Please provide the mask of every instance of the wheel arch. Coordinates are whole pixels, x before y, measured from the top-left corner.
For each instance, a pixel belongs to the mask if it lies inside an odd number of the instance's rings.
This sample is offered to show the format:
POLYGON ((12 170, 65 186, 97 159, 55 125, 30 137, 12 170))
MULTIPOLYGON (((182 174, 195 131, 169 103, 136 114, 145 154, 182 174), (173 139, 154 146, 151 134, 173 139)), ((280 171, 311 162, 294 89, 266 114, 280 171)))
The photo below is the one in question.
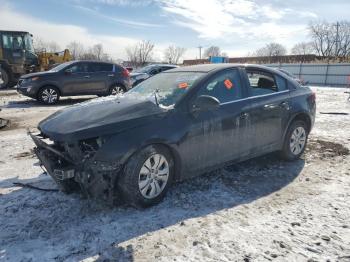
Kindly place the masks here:
POLYGON ((300 120, 306 123, 307 127, 308 130, 306 131, 310 132, 311 130, 312 125, 312 121, 310 115, 306 112, 297 112, 299 113, 295 113, 290 119, 287 126, 286 127, 284 131, 282 143, 285 139, 285 137, 287 133, 288 129, 293 122, 299 120, 300 120))
POLYGON ((42 89, 46 88, 47 87, 54 87, 56 90, 57 88, 57 90, 59 94, 59 96, 62 96, 62 93, 60 89, 57 85, 53 84, 49 84, 48 83, 44 84, 38 88, 38 90, 36 94, 36 98, 40 98, 38 97, 42 89))
POLYGON ((168 143, 164 141, 148 141, 150 142, 144 144, 136 149, 130 154, 122 161, 124 165, 136 154, 145 148, 149 146, 159 146, 164 148, 169 152, 173 159, 175 172, 173 179, 174 182, 179 181, 181 178, 181 171, 182 161, 180 155, 176 149, 168 143))

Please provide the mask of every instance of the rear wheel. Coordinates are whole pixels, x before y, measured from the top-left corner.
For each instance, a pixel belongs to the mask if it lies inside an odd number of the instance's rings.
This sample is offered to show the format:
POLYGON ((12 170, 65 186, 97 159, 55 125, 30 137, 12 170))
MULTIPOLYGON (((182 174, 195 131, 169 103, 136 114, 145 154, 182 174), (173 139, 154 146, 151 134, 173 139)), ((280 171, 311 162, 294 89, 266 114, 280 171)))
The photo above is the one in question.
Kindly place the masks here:
POLYGON ((171 183, 174 171, 174 163, 171 155, 167 149, 161 146, 148 146, 134 155, 128 162, 125 167, 124 172, 118 182, 118 187, 125 201, 129 204, 136 206, 147 207, 156 204, 162 200, 165 195, 168 188, 171 183))
POLYGON ((282 157, 287 160, 294 160, 299 158, 303 153, 306 147, 308 136, 308 129, 306 123, 303 121, 297 120, 292 123, 289 127, 286 135, 282 151, 282 157))
POLYGON ((38 100, 43 103, 46 104, 54 104, 58 102, 60 97, 59 92, 57 88, 52 86, 49 86, 41 88, 38 94, 38 100))

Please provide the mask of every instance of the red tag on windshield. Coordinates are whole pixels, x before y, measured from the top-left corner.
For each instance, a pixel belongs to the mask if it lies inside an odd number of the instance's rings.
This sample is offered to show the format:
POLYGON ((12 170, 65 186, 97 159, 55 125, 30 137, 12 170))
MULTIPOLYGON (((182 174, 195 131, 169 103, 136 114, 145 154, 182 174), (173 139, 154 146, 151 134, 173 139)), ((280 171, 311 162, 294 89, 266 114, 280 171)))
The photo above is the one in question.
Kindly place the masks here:
POLYGON ((186 89, 188 87, 188 83, 184 82, 180 83, 179 82, 178 87, 181 89, 186 89))
POLYGON ((228 79, 227 78, 224 82, 224 84, 227 89, 231 89, 233 87, 233 83, 228 79))

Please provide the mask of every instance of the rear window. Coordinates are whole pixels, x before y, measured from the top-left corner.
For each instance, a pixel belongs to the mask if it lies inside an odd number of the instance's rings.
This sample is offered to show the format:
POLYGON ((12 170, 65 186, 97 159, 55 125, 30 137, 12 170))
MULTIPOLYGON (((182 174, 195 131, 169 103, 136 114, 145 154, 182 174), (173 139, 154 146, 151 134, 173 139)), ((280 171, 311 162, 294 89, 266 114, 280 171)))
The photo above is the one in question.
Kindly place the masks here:
POLYGON ((91 63, 90 66, 90 72, 112 72, 113 70, 113 64, 103 63, 91 63))

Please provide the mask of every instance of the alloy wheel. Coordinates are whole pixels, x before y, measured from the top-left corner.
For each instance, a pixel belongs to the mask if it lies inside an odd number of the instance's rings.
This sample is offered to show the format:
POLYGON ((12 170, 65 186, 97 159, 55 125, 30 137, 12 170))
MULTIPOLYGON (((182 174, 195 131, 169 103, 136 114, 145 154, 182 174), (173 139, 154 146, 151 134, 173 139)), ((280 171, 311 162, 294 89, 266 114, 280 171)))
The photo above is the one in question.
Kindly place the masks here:
POLYGON ((46 88, 42 91, 41 98, 43 102, 48 104, 52 104, 56 102, 58 98, 58 94, 56 90, 52 88, 46 88))
POLYGON ((111 91, 111 95, 115 95, 122 94, 124 93, 124 89, 123 88, 119 86, 114 86, 116 87, 113 87, 111 91))
POLYGON ((306 131, 304 127, 299 126, 293 131, 290 140, 290 149, 293 154, 296 155, 300 154, 304 148, 306 143, 306 131))
POLYGON ((140 170, 138 183, 140 192, 141 192, 142 196, 148 199, 152 199, 160 195, 163 191, 167 184, 169 176, 170 171, 168 162, 165 157, 161 154, 154 154, 147 159, 142 166, 140 170))

